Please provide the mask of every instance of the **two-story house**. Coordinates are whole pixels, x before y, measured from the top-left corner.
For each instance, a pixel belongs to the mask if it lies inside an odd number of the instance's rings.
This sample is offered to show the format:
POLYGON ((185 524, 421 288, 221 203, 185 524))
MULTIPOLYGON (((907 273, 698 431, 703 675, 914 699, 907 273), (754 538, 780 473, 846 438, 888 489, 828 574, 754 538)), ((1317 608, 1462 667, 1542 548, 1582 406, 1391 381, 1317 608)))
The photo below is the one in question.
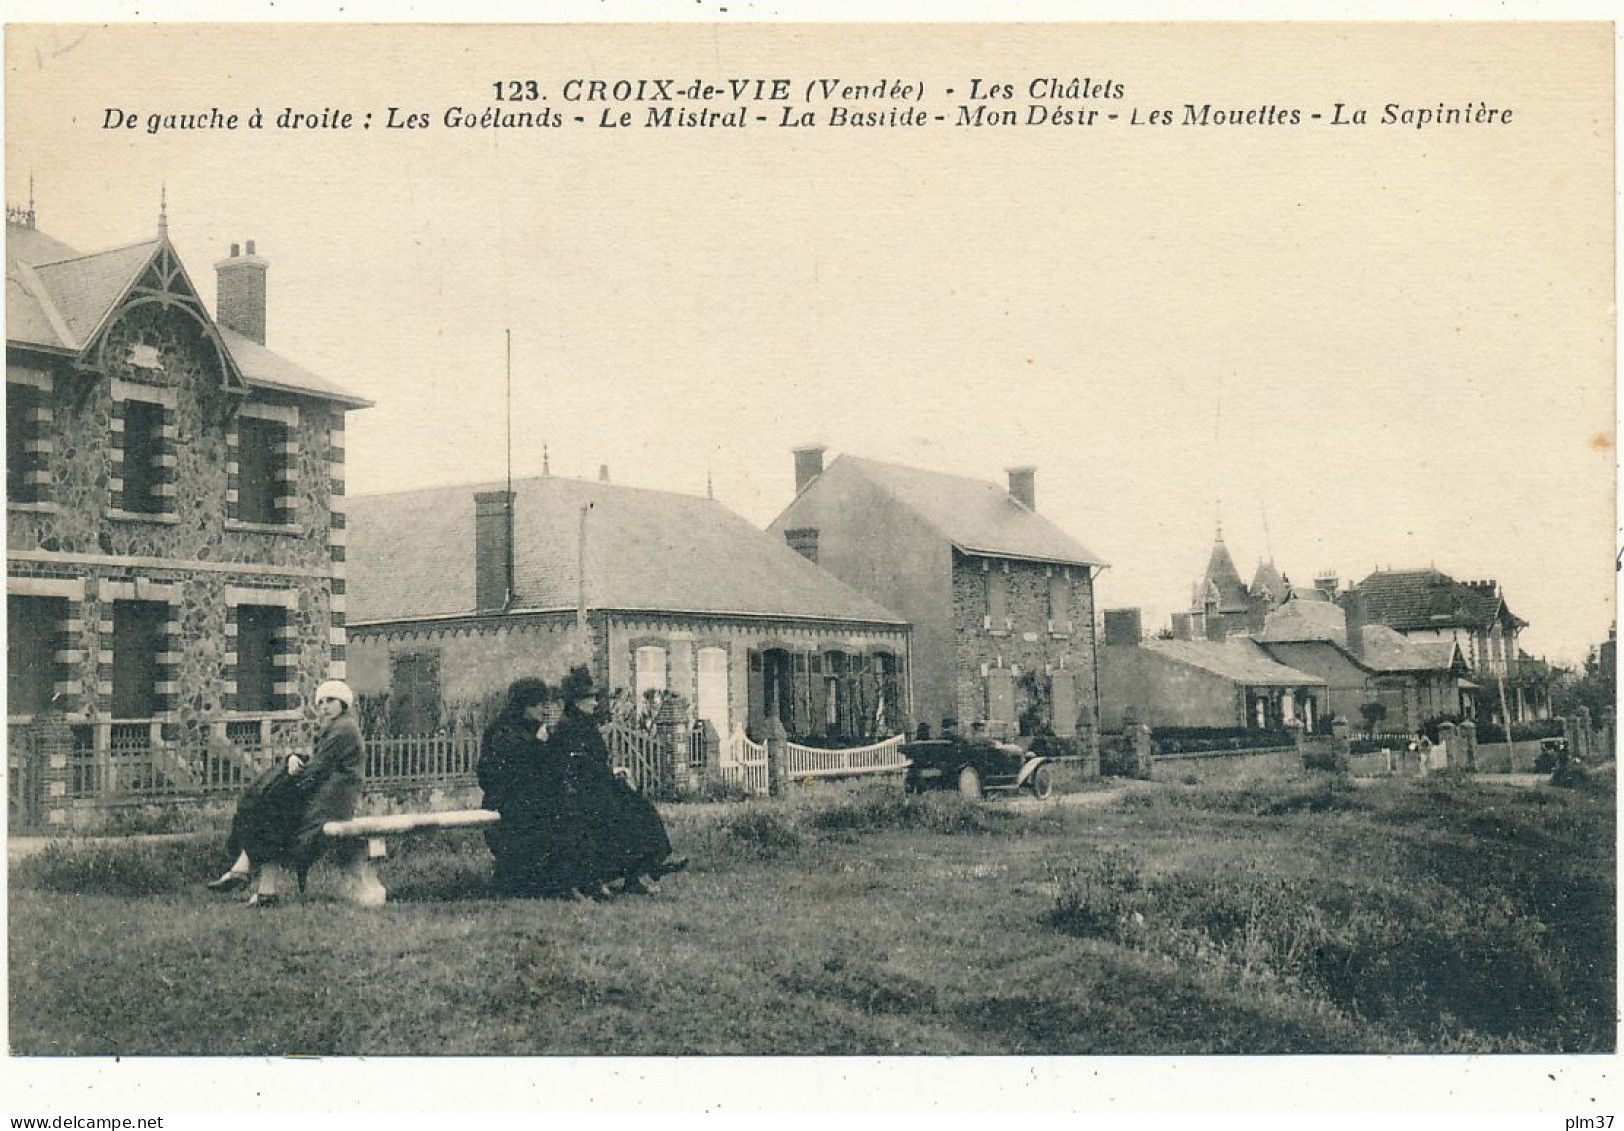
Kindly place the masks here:
POLYGON ((1549 717, 1550 690, 1554 675, 1548 664, 1521 651, 1517 638, 1527 622, 1513 614, 1495 580, 1458 581, 1435 569, 1372 572, 1339 599, 1344 603, 1357 599, 1368 623, 1385 625, 1413 641, 1439 643, 1454 641, 1472 672, 1470 714, 1501 723, 1500 688, 1504 682, 1507 708, 1513 722, 1549 717))
POLYGON ((966 730, 982 721, 994 735, 1050 727, 1057 735, 1076 735, 1080 721, 1091 734, 1098 717, 1093 582, 1104 562, 1036 510, 1034 468, 1010 468, 1008 489, 979 480, 843 455, 824 468, 824 447, 812 446, 795 450, 796 496, 768 529, 810 560, 914 625, 913 681, 917 718, 933 727, 950 717, 966 730))
POLYGON ((207 311, 168 237, 163 216, 155 239, 85 255, 37 229, 32 208, 8 211, 6 301, 8 720, 15 736, 39 715, 67 716, 78 748, 98 755, 162 747, 176 753, 170 779, 201 771, 187 760, 220 739, 258 744, 308 718, 315 684, 343 671, 344 514, 342 504, 345 413, 368 404, 265 347, 267 264, 249 243, 218 262, 218 309, 207 311))

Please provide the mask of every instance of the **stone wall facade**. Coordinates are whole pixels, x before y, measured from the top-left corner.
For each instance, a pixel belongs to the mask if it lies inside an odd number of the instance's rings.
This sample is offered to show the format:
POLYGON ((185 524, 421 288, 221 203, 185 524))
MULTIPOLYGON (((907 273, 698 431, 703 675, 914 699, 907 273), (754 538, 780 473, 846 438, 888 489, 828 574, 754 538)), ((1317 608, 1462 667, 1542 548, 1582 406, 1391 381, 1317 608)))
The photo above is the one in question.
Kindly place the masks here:
POLYGON ((725 717, 707 701, 719 732, 736 724, 758 731, 764 719, 759 661, 752 672, 752 658, 773 649, 804 658, 837 652, 852 656, 895 658, 897 700, 888 714, 898 729, 908 722, 907 670, 908 640, 906 629, 741 617, 595 611, 589 614, 584 636, 573 613, 474 616, 439 622, 356 626, 351 629, 349 652, 350 682, 359 695, 400 694, 392 679, 403 656, 428 656, 427 666, 437 671, 442 720, 449 721, 463 708, 498 697, 515 678, 534 675, 556 686, 572 666, 586 663, 607 692, 635 693, 639 649, 659 649, 661 683, 696 711, 701 703, 701 669, 714 681, 718 673, 702 653, 725 656, 725 717))
POLYGON ((115 314, 98 351, 101 371, 86 372, 40 354, 8 353, 8 388, 29 388, 42 409, 31 424, 37 482, 24 499, 7 500, 8 595, 64 600, 52 662, 57 708, 76 720, 113 721, 114 607, 119 600, 153 601, 169 606, 161 629, 153 722, 166 740, 248 719, 262 719, 272 731, 299 728, 313 719, 311 694, 319 681, 342 672, 342 582, 342 511, 333 504, 342 493, 343 411, 322 399, 228 389, 221 354, 198 321, 172 306, 136 300, 115 314), (242 417, 268 416, 287 425, 278 490, 285 522, 253 525, 234 518, 238 469, 234 440, 242 417), (237 613, 247 604, 285 610, 275 641, 276 703, 246 713, 236 709, 237 613), (146 505, 128 496, 125 421, 139 401, 148 419, 161 412, 153 466, 146 505))
POLYGON ((952 572, 957 720, 964 731, 977 721, 985 721, 991 734, 1016 734, 1022 714, 1030 711, 1057 734, 1069 736, 1097 725, 1096 636, 1091 570, 1081 566, 1063 566, 955 553, 952 572), (1070 694, 1056 690, 1056 681, 1070 681, 1070 694))

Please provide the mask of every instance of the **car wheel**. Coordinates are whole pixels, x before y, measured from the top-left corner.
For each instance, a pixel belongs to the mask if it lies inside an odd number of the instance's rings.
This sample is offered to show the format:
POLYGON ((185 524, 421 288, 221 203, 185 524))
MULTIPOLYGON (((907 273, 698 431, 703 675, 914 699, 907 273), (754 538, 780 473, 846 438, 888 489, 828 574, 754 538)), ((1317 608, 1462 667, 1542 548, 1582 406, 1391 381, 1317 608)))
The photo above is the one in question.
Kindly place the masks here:
POLYGON ((958 792, 966 799, 979 801, 984 796, 980 776, 976 769, 972 766, 966 766, 960 772, 958 779, 958 792))
POLYGON ((1054 787, 1052 777, 1047 766, 1036 768, 1029 778, 1027 783, 1037 799, 1044 800, 1052 796, 1054 787))

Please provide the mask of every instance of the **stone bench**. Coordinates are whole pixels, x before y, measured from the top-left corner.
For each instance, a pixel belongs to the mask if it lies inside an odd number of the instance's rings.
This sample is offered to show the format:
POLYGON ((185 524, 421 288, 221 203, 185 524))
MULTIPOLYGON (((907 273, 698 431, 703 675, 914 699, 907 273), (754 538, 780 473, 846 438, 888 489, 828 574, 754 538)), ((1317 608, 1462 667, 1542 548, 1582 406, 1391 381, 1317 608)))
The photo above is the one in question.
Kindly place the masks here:
POLYGON ((440 830, 488 827, 500 822, 500 814, 492 810, 473 809, 428 813, 413 813, 366 817, 327 822, 321 827, 324 836, 336 840, 366 840, 366 853, 357 858, 351 899, 363 906, 382 906, 387 900, 387 891, 377 876, 376 862, 387 857, 387 838, 440 830))

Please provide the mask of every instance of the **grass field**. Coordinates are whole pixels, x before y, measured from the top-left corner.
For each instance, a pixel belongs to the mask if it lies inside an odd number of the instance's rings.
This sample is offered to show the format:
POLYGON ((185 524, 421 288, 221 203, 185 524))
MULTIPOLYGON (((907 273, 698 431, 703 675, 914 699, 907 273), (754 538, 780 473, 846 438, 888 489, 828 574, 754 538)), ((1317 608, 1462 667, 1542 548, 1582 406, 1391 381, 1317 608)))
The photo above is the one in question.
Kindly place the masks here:
POLYGON ((478 835, 455 834, 408 843, 384 867, 394 902, 369 912, 333 900, 334 877, 316 873, 308 900, 260 913, 200 888, 222 866, 216 838, 52 845, 11 869, 10 924, 11 1051, 23 1054, 1030 1054, 1601 1051, 1614 1047, 1614 802, 1611 790, 1510 789, 1463 781, 1385 782, 1361 788, 1330 779, 1191 776, 1081 803, 971 805, 954 796, 904 798, 892 788, 817 791, 789 801, 670 808, 672 837, 694 862, 656 897, 590 905, 496 899, 486 891, 490 860, 478 835))

